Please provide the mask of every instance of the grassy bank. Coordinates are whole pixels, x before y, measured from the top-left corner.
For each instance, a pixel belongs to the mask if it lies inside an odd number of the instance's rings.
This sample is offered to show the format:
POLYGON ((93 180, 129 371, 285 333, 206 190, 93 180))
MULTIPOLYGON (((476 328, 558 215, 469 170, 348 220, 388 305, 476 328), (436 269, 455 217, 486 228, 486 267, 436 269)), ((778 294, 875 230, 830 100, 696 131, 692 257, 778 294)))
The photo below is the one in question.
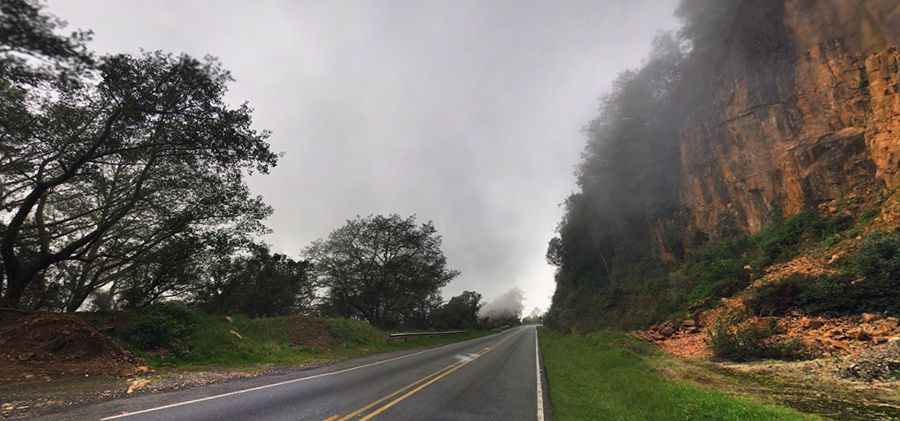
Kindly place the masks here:
POLYGON ((654 367, 662 359, 670 358, 659 353, 653 346, 619 333, 598 332, 583 336, 563 335, 547 329, 540 329, 541 349, 545 364, 554 419, 559 420, 806 420, 818 418, 786 408, 757 402, 741 397, 734 397, 683 381, 666 379, 654 367))
POLYGON ((261 365, 297 366, 324 363, 376 353, 440 345, 486 335, 488 331, 469 331, 463 334, 429 337, 418 337, 404 341, 386 341, 386 333, 363 321, 343 319, 318 319, 296 316, 251 319, 239 316, 231 318, 199 314, 193 322, 189 333, 164 345, 158 350, 146 351, 128 342, 128 334, 122 336, 129 347, 146 360, 151 367, 200 368, 213 366, 222 367, 251 367, 261 365))

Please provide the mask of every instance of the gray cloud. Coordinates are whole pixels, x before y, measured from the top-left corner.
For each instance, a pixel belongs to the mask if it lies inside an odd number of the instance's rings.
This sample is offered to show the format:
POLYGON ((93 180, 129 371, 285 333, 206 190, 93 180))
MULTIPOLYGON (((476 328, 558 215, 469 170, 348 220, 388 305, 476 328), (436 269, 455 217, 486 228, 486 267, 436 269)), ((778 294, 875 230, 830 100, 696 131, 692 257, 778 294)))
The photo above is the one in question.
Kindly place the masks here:
POLYGON ((572 172, 584 142, 580 130, 596 110, 596 100, 619 71, 639 65, 657 31, 674 27, 674 0, 568 1, 265 1, 146 1, 52 0, 48 9, 76 26, 96 31, 95 49, 102 52, 135 52, 140 48, 218 56, 237 78, 229 98, 235 102, 249 100, 256 110, 257 126, 273 130, 272 146, 286 155, 271 175, 252 179, 251 184, 277 211, 269 222, 275 233, 266 239, 278 250, 295 255, 312 240, 323 236, 356 214, 383 213, 417 214, 421 220, 432 220, 442 234, 450 264, 464 273, 444 291, 447 297, 465 289, 476 289, 490 299, 516 285, 525 292, 527 307, 546 307, 553 290, 553 269, 543 262, 545 247, 561 214, 558 205, 574 187, 572 172))

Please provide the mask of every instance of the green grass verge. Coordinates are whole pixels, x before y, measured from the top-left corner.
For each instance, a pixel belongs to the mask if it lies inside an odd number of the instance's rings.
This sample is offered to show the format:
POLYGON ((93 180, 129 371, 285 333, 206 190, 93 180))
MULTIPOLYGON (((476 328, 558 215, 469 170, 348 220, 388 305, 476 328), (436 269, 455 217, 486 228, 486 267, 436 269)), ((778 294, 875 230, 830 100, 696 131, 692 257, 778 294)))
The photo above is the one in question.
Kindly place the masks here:
POLYGON ((230 322, 223 317, 203 314, 199 314, 192 334, 180 341, 177 352, 162 353, 154 352, 135 352, 155 368, 201 369, 215 367, 249 368, 268 365, 285 366, 301 366, 327 363, 377 353, 441 345, 487 335, 490 331, 469 331, 463 334, 431 337, 419 337, 405 341, 386 341, 386 334, 364 321, 341 319, 306 319, 299 327, 297 319, 290 317, 278 317, 253 319, 237 316, 230 322), (317 334, 309 335, 309 341, 296 339, 307 334, 306 330, 317 330, 317 334))
POLYGON ((596 332, 585 336, 565 335, 546 329, 540 329, 540 343, 547 376, 554 420, 810 420, 819 418, 784 407, 755 402, 746 398, 731 396, 680 380, 667 379, 654 369, 651 360, 670 358, 662 354, 651 345, 619 333, 609 332, 596 332))

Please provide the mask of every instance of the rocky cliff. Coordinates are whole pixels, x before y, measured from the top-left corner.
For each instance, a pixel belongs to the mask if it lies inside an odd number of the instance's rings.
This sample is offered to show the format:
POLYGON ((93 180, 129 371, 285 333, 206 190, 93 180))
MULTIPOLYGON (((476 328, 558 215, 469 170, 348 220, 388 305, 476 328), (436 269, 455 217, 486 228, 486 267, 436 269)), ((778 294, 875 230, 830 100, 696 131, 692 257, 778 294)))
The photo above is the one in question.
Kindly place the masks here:
MULTIPOLYGON (((734 27, 724 43, 742 44, 727 46, 711 84, 711 107, 694 111, 680 136, 680 197, 690 227, 713 235, 723 219, 730 216, 742 229, 757 233, 777 210, 790 215, 805 209, 823 208, 835 211, 843 200, 857 198, 865 199, 900 187, 900 49, 900 4, 895 0, 846 1, 842 0, 789 0, 775 3, 761 18, 778 20, 765 28, 765 38, 756 37, 753 19, 740 19, 747 25, 734 27)), ((896 213, 884 215, 897 221, 896 213)))
MULTIPOLYGON (((684 21, 677 39, 661 38, 643 68, 622 75, 589 130, 586 151, 578 173, 579 192, 568 197, 558 235, 548 246, 548 261, 558 266, 551 321, 559 326, 578 329, 601 325, 640 326, 686 310, 710 306, 747 288, 773 265, 808 256, 819 267, 829 267, 843 256, 856 255, 864 242, 876 256, 890 253, 900 223, 900 4, 897 0, 681 0, 676 14, 684 21)), ((882 268, 876 277, 895 279, 892 270, 882 268)), ((839 272, 843 280, 869 276, 839 272)), ((895 287, 881 285, 869 289, 881 291, 895 287)), ((871 307, 867 297, 855 303, 871 307)))

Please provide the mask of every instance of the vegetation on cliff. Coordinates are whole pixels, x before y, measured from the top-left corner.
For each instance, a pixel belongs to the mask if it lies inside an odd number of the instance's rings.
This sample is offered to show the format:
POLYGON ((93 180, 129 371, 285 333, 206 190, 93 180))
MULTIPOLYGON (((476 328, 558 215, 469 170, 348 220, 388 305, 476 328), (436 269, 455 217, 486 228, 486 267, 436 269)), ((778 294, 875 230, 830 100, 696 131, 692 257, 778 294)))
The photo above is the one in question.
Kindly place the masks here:
MULTIPOLYGON (((820 78, 811 69, 826 66, 818 53, 840 55, 848 63, 862 63, 863 46, 851 43, 817 44, 804 53, 810 37, 821 41, 827 28, 803 28, 802 11, 821 13, 820 5, 791 6, 788 2, 727 2, 683 0, 676 12, 684 24, 679 32, 660 35, 642 67, 622 74, 601 102, 599 116, 586 127, 587 143, 577 174, 578 191, 566 199, 557 237, 550 240, 546 260, 557 267, 555 292, 546 323, 564 330, 584 331, 604 326, 635 328, 716 305, 720 299, 742 291, 774 264, 782 263, 805 252, 826 250, 868 232, 866 226, 881 212, 885 197, 895 194, 875 152, 867 152, 865 139, 883 139, 880 120, 865 121, 867 113, 840 115, 843 105, 828 105, 828 125, 800 98, 805 91, 826 84, 826 89, 840 89, 839 74, 820 78)), ((824 288, 801 295, 806 299, 817 293, 818 305, 830 306, 827 291, 841 291, 841 299, 854 301, 855 310, 890 310, 889 299, 872 299, 866 306, 858 304, 874 296, 851 281, 889 276, 890 270, 878 265, 877 274, 846 269, 839 278, 819 281, 824 288)), ((877 94, 868 84, 856 83, 851 90, 836 92, 834 99, 864 106, 877 94)), ((889 237, 897 222, 893 220, 879 226, 889 237)), ((880 7, 884 4, 873 0, 860 7, 880 7)), ((863 79, 869 70, 860 64, 857 70, 863 79)), ((852 36, 844 27, 833 36, 852 36)), ((878 291, 890 289, 872 280, 878 291)), ((865 21, 877 30, 879 23, 865 21)), ((846 311, 852 306, 834 304, 846 311)))

